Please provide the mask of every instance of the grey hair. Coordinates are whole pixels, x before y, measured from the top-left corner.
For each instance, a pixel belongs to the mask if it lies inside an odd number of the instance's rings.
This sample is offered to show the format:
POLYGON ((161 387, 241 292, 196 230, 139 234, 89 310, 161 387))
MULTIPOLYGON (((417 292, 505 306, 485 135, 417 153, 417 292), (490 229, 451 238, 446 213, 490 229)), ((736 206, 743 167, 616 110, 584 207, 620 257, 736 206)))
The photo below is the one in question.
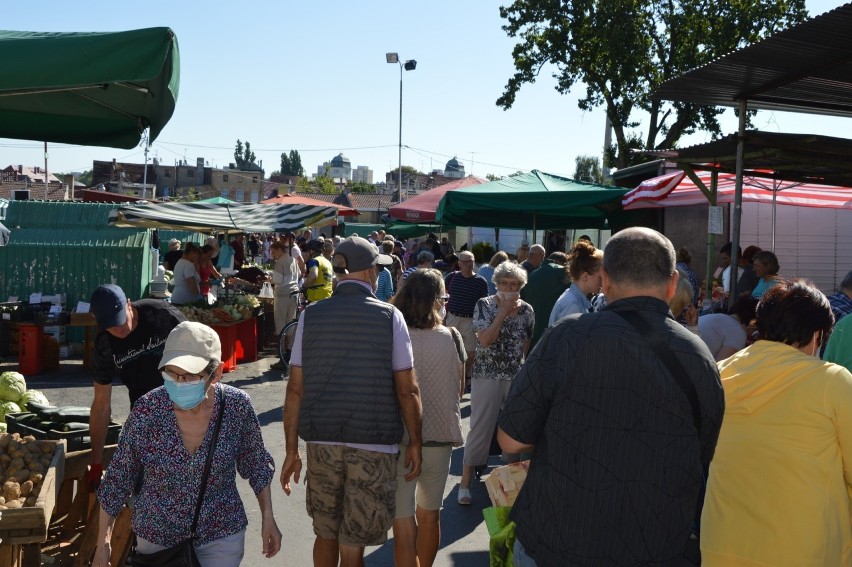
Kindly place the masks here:
POLYGON ((529 249, 530 255, 534 252, 540 253, 543 257, 544 256, 546 252, 544 246, 543 246, 539 244, 533 244, 529 249))
POLYGON ((527 274, 526 270, 515 262, 507 260, 496 267, 492 277, 492 282, 497 284, 498 280, 511 279, 519 281, 522 288, 527 284, 527 274))
POLYGON ((209 361, 207 366, 203 370, 202 374, 209 377, 219 366, 222 362, 218 360, 214 359, 209 361))
POLYGON ((849 271, 843 279, 840 285, 840 289, 845 290, 852 290, 852 271, 849 271))
POLYGON ((643 227, 632 227, 620 231, 609 240, 604 250, 603 267, 611 281, 615 283, 645 289, 668 284, 675 269, 675 250, 669 239, 655 230, 643 227))
POLYGON ((434 262, 434 253, 425 250, 420 252, 417 256, 417 260, 418 264, 422 264, 428 262, 434 262))

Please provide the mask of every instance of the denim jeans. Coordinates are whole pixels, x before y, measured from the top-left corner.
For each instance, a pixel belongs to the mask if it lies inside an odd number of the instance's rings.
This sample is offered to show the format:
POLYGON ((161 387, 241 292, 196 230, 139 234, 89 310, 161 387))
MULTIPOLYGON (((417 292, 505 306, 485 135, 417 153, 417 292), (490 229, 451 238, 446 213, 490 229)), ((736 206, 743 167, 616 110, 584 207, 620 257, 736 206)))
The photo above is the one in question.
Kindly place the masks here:
POLYGON ((523 546, 519 539, 516 539, 513 548, 513 563, 514 567, 536 567, 535 561, 528 555, 527 555, 523 546))

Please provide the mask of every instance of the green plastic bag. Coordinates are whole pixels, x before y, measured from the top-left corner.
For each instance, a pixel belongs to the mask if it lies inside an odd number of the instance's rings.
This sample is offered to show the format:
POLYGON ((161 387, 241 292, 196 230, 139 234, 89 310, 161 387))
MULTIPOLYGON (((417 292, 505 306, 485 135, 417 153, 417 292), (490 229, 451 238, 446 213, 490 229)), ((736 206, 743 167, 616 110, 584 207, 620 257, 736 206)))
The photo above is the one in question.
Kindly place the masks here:
POLYGON ((511 567, 513 558, 513 548, 515 540, 515 523, 508 518, 512 507, 506 506, 496 507, 492 506, 484 509, 483 514, 490 538, 489 546, 490 550, 490 567, 511 567))

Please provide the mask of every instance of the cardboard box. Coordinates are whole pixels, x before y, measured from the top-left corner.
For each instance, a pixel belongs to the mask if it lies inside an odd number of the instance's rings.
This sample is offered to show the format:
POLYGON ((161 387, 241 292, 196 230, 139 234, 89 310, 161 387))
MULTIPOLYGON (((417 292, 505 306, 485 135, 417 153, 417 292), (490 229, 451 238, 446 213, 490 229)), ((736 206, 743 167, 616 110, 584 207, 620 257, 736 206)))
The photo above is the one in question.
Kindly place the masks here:
POLYGON ((43 329, 43 333, 52 337, 58 343, 64 343, 66 336, 66 330, 65 326, 44 326, 43 329))
POLYGON ((490 498, 494 506, 511 506, 513 505, 526 478, 530 460, 526 460, 495 468, 484 481, 490 498))
POLYGON ((94 314, 89 312, 85 313, 77 313, 75 312, 70 314, 70 324, 75 325, 84 326, 91 325, 93 326, 97 324, 94 314))
POLYGON ((59 357, 62 358, 69 358, 69 357, 71 353, 71 349, 69 345, 60 345, 59 348, 59 357))

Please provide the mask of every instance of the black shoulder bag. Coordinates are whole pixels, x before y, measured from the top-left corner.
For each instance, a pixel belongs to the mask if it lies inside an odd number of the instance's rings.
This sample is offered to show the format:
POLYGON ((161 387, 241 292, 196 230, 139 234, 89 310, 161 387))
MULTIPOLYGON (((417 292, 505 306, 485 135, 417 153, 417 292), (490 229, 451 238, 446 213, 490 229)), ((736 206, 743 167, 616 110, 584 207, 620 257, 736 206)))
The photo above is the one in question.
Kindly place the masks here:
POLYGON ((665 366, 687 398, 692 408, 693 420, 694 425, 699 435, 701 434, 701 412, 697 394, 693 383, 687 376, 687 372, 671 350, 663 342, 647 321, 637 311, 614 311, 633 327, 642 336, 646 339, 657 356, 665 366))
POLYGON ((214 429, 212 441, 207 456, 203 472, 199 496, 197 501, 193 520, 188 538, 176 546, 151 554, 143 554, 135 553, 131 558, 131 564, 135 567, 200 567, 193 543, 196 529, 210 471, 212 458, 216 445, 225 408, 225 397, 223 392, 221 398, 221 405, 214 429))

